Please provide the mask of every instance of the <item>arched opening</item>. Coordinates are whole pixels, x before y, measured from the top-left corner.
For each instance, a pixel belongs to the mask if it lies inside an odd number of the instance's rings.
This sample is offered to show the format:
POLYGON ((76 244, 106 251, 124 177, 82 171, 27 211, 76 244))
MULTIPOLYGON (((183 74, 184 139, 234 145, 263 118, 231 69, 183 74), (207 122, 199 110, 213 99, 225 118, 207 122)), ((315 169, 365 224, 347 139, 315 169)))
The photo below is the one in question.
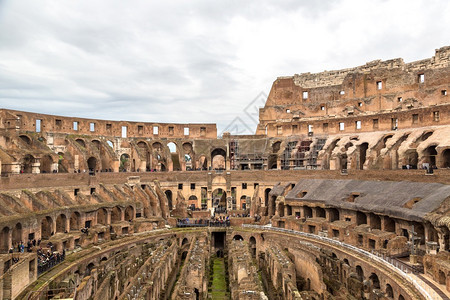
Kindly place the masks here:
POLYGON ((284 217, 284 208, 285 206, 283 202, 279 202, 278 205, 277 210, 279 217, 284 217))
POLYGON ((214 190, 212 194, 212 207, 216 208, 217 209, 225 209, 226 207, 226 202, 227 192, 220 188, 218 188, 214 190))
POLYGON ((17 223, 13 229, 12 234, 12 241, 13 245, 14 245, 22 241, 23 241, 22 236, 22 227, 21 223, 17 223))
POLYGON ((398 300, 405 300, 405 298, 400 294, 398 298, 398 300))
POLYGON ((440 167, 443 168, 450 168, 450 149, 447 149, 442 152, 441 164, 440 167))
POLYGON ((172 210, 173 209, 173 205, 172 192, 171 190, 167 190, 164 192, 167 198, 169 210, 172 210))
POLYGON ((184 245, 189 243, 189 240, 187 238, 183 238, 181 245, 183 246, 184 245))
POLYGON ((422 135, 419 139, 419 141, 423 142, 424 141, 428 139, 433 133, 431 130, 430 132, 426 132, 422 134, 422 135))
POLYGON ((43 173, 50 173, 52 172, 52 168, 53 160, 51 156, 49 155, 45 155, 41 158, 40 163, 40 172, 43 173))
POLYGON ((65 215, 63 214, 61 214, 57 216, 56 221, 56 232, 58 233, 62 233, 66 232, 66 227, 67 219, 65 215))
POLYGON ((425 232, 423 224, 415 222, 414 223, 414 231, 417 233, 416 238, 420 238, 419 243, 420 245, 424 245, 425 243, 425 232))
POLYGON ((339 221, 340 219, 340 214, 338 209, 334 208, 330 208, 329 210, 329 214, 330 222, 339 221))
POLYGON ((70 217, 70 230, 72 231, 76 231, 80 229, 81 229, 81 216, 79 212, 73 212, 70 217))
POLYGON ((78 139, 74 140, 82 147, 85 148, 86 146, 86 145, 83 139, 78 139))
POLYGON ((386 145, 387 141, 393 137, 393 135, 387 135, 387 136, 383 138, 383 140, 381 149, 384 148, 386 148, 386 145))
POLYGON ((266 188, 264 192, 264 197, 265 201, 264 202, 265 207, 268 207, 269 205, 269 194, 271 190, 270 188, 266 188))
POLYGON ((274 153, 278 153, 281 147, 281 141, 276 141, 278 142, 273 143, 272 148, 272 152, 274 153))
POLYGON ((175 171, 181 171, 181 167, 180 160, 177 149, 177 145, 175 143, 171 142, 170 141, 167 145, 170 151, 171 159, 172 159, 173 169, 175 171))
POLYGON ((385 216, 384 227, 384 231, 391 232, 395 232, 396 230, 395 221, 391 218, 387 216, 385 216))
POLYGON ((348 165, 347 154, 343 154, 339 156, 340 166, 342 170, 346 170, 348 167, 348 165))
POLYGON ((439 270, 439 276, 438 281, 439 279, 439 284, 445 285, 446 283, 446 277, 445 273, 441 270, 439 270))
POLYGON ((188 200, 188 208, 192 209, 190 210, 195 210, 198 205, 198 200, 196 196, 195 195, 191 195, 188 200))
POLYGON ((101 142, 98 140, 92 140, 91 142, 94 148, 98 150, 100 150, 101 146, 101 142))
POLYGON ((278 159, 278 155, 274 154, 270 154, 272 155, 269 155, 268 160, 268 169, 277 169, 278 167, 277 161, 278 159))
POLYGON ((98 224, 107 225, 107 213, 106 209, 102 208, 100 208, 97 212, 97 222, 98 224))
POLYGON ((144 171, 150 171, 151 169, 151 155, 148 144, 146 142, 142 141, 141 141, 137 143, 138 148, 143 152, 145 158, 146 166, 146 170, 144 171))
POLYGON ((361 266, 357 265, 355 269, 359 280, 362 281, 364 280, 364 274, 363 270, 361 266))
POLYGON ((8 251, 10 247, 9 242, 9 234, 10 230, 9 227, 4 227, 2 230, 0 238, 0 244, 1 250, 2 252, 6 252, 8 251))
POLYGON ((255 237, 251 236, 253 237, 250 237, 249 242, 249 246, 253 257, 255 258, 256 256, 256 241, 255 237))
POLYGON ((369 278, 370 282, 371 281, 373 289, 378 289, 382 288, 380 286, 380 282, 378 276, 374 273, 372 273, 369 278))
POLYGON ((273 194, 270 198, 269 206, 268 211, 269 209, 269 215, 271 216, 275 214, 276 206, 276 201, 277 197, 274 195, 273 194))
POLYGON ((418 154, 416 150, 409 150, 405 152, 405 165, 409 168, 413 169, 417 169, 418 161, 418 154))
POLYGON ((360 160, 360 164, 359 169, 361 170, 365 169, 363 167, 366 160, 366 156, 368 148, 368 143, 362 143, 359 148, 360 160))
POLYGON ((217 170, 224 170, 226 166, 226 151, 220 148, 215 148, 211 153, 211 157, 212 169, 217 170))
POLYGON ((113 223, 120 222, 122 220, 121 215, 122 212, 121 209, 117 206, 113 208, 111 212, 111 222, 113 223))
POLYGON ((393 289, 391 285, 390 284, 386 284, 386 295, 388 298, 392 298, 393 300, 394 296, 393 289))
POLYGON ((343 261, 344 263, 345 264, 350 266, 348 259, 345 258, 343 261))
POLYGON ((130 156, 127 154, 125 153, 120 156, 120 160, 119 171, 122 172, 127 172, 131 171, 130 156))
POLYGON ((133 220, 135 216, 134 209, 132 206, 128 206, 125 210, 125 220, 130 221, 132 221, 133 220))
POLYGON ((97 159, 94 157, 90 157, 87 162, 89 171, 91 172, 95 172, 97 168, 97 159))
POLYGON ((247 209, 247 205, 246 200, 247 200, 247 196, 243 195, 244 196, 241 196, 240 200, 241 208, 242 210, 246 210, 247 209))
POLYGON ((436 157, 437 155, 436 146, 430 146, 424 150, 424 161, 425 163, 429 163, 429 166, 432 167, 436 166, 436 157))
POLYGON ((24 135, 20 135, 19 137, 21 141, 28 145, 31 145, 31 140, 28 136, 24 135))
POLYGON ((234 235, 233 240, 238 240, 243 241, 243 237, 240 235, 234 235))
POLYGON ((114 143, 112 141, 108 140, 107 142, 106 140, 106 144, 111 148, 112 151, 114 148, 114 143))
POLYGON ((34 164, 35 160, 35 158, 31 155, 29 154, 25 156, 22 161, 22 172, 25 173, 32 173, 32 165, 34 164))
POLYGON ((316 207, 316 217, 325 218, 326 216, 325 210, 324 209, 320 207, 316 207))
POLYGON ((358 211, 357 212, 356 217, 357 225, 367 224, 367 217, 365 213, 358 211))
POLYGON ((53 221, 51 217, 48 216, 41 220, 41 239, 48 239, 53 233, 53 221))
POLYGON ((65 153, 59 152, 58 155, 58 172, 61 173, 67 173, 69 168, 69 163, 67 159, 65 159, 64 154, 65 153))
POLYGON ((377 229, 381 230, 381 217, 378 215, 371 213, 370 216, 370 225, 371 229, 377 229))
POLYGON ((95 267, 94 263, 90 263, 86 268, 85 275, 83 276, 87 277, 85 276, 90 276, 93 268, 95 267))
POLYGON ((202 155, 204 156, 200 156, 198 162, 199 169, 203 170, 207 170, 208 169, 208 165, 206 156, 202 155))
POLYGON ((312 218, 313 214, 312 213, 312 208, 307 206, 303 206, 304 213, 304 217, 308 218, 312 218))

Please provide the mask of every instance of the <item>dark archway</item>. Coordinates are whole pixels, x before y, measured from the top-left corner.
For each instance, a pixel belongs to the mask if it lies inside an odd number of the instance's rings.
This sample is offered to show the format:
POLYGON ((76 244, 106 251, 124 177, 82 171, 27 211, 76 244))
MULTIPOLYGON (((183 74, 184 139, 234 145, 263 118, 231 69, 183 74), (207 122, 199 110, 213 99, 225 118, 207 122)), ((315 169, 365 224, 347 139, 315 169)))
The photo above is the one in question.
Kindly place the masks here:
POLYGON ((320 207, 316 207, 316 217, 325 218, 326 216, 325 210, 324 209, 320 207))
POLYGON ((0 243, 1 251, 5 253, 6 252, 8 251, 10 247, 9 242, 9 234, 10 230, 9 227, 4 227, 1 232, 0 239, 0 243))
POLYGON ((184 245, 189 243, 189 240, 187 238, 183 238, 181 245, 184 245))
POLYGON ((90 157, 87 161, 88 168, 90 172, 95 172, 97 167, 97 159, 94 157, 90 157))
POLYGON ((240 235, 234 235, 233 238, 233 240, 238 240, 243 241, 243 237, 240 235))
POLYGON ((106 209, 102 208, 100 208, 97 212, 97 222, 98 224, 107 225, 107 213, 106 209))
POLYGON ((127 154, 125 153, 120 156, 120 162, 119 171, 122 172, 127 172, 131 171, 130 158, 131 157, 127 154))
POLYGON ((86 148, 86 145, 84 140, 82 139, 76 139, 75 141, 81 146, 84 148, 86 148))
POLYGON ((53 233, 53 221, 51 217, 48 216, 41 220, 41 238, 44 239, 48 239, 53 233))
POLYGON ((52 168, 53 160, 51 156, 49 155, 45 155, 41 158, 40 165, 40 172, 43 173, 50 173, 52 172, 52 168))
POLYGON ((81 229, 81 216, 79 212, 73 212, 70 217, 70 230, 72 231, 76 231, 81 229))
POLYGON ((368 143, 366 142, 367 143, 362 143, 359 148, 360 160, 360 164, 359 169, 362 170, 364 169, 364 164, 366 160, 366 158, 368 147, 368 143))
POLYGON ((367 217, 365 213, 358 211, 357 210, 356 217, 357 225, 367 224, 367 217))
POLYGON ((334 208, 330 208, 329 211, 329 216, 330 222, 339 221, 340 219, 340 214, 338 209, 334 208))
POLYGON ((361 266, 357 265, 355 269, 359 280, 362 281, 364 280, 364 274, 363 270, 361 266))
POLYGON ((249 240, 249 246, 253 257, 255 258, 256 256, 256 241, 255 237, 251 236, 249 240))
POLYGON ((62 233, 66 232, 66 228, 67 220, 66 216, 63 214, 61 214, 57 216, 56 221, 56 232, 58 233, 62 233))
POLYGON ((436 159, 437 153, 436 146, 430 146, 424 150, 424 162, 430 164, 430 167, 432 167, 436 165, 436 159))
POLYGON ((442 152, 441 164, 440 167, 445 168, 450 168, 450 149, 447 149, 442 152))
POLYGON ((392 298, 393 300, 394 296, 393 289, 391 285, 390 284, 386 284, 386 295, 388 298, 392 298))
POLYGON ((171 190, 167 190, 164 192, 167 198, 168 202, 168 206, 169 210, 172 210, 173 208, 173 199, 172 197, 173 195, 171 190))
POLYGON ((219 170, 224 170, 226 167, 226 152, 225 150, 220 148, 215 148, 211 153, 211 163, 212 169, 219 170))
POLYGON ((125 210, 125 220, 127 221, 131 221, 133 220, 135 216, 134 209, 132 206, 128 206, 125 210))
POLYGON ((122 213, 121 208, 117 206, 113 208, 111 212, 111 222, 113 223, 120 222, 122 219, 121 215, 122 213))
POLYGON ((269 194, 271 190, 270 188, 266 188, 264 194, 265 203, 265 207, 268 207, 269 205, 269 201, 270 197, 269 194))
POLYGON ((17 223, 13 229, 12 234, 12 241, 13 245, 14 245, 22 241, 23 241, 22 236, 22 225, 21 223, 17 223))
POLYGON ((22 172, 25 173, 32 173, 32 167, 35 161, 35 159, 31 154, 30 156, 29 154, 25 156, 22 161, 22 172))
POLYGON ((371 281, 373 289, 379 289, 381 288, 380 283, 378 276, 374 273, 372 273, 369 278, 370 282, 371 281))

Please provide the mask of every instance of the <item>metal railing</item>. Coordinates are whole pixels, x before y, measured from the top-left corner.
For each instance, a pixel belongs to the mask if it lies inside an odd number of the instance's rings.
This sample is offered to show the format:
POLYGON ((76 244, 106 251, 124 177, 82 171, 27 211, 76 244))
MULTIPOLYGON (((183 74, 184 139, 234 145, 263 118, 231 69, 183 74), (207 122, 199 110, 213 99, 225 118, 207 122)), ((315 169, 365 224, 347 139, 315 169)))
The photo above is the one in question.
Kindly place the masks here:
POLYGON ((314 234, 275 227, 267 227, 259 225, 255 225, 243 224, 242 227, 253 228, 264 230, 269 230, 273 231, 289 233, 314 239, 325 242, 345 248, 355 252, 368 258, 378 262, 395 271, 399 275, 404 278, 410 283, 427 299, 433 300, 442 299, 436 292, 433 288, 418 278, 414 278, 409 272, 409 268, 408 268, 392 259, 387 258, 387 260, 382 257, 378 256, 349 244, 344 243, 330 238, 326 237, 319 236, 314 234))

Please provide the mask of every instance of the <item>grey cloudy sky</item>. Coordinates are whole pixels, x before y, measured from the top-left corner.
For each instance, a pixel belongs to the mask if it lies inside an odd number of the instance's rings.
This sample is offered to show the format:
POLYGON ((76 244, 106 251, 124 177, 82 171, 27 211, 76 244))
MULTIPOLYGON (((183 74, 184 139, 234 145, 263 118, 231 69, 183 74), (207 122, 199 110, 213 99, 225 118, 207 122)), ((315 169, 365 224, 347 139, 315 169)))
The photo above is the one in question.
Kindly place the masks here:
POLYGON ((431 57, 435 49, 450 44, 450 0, 343 0, 221 1, 199 0, 184 1, 102 0, 0 0, 0 107, 52 114, 102 119, 192 123, 206 122, 218 124, 219 132, 237 117, 254 130, 256 124, 242 111, 257 97, 257 102, 246 109, 256 112, 256 106, 262 106, 260 92, 268 94, 275 77, 357 66, 376 59, 404 58, 406 62, 431 57))

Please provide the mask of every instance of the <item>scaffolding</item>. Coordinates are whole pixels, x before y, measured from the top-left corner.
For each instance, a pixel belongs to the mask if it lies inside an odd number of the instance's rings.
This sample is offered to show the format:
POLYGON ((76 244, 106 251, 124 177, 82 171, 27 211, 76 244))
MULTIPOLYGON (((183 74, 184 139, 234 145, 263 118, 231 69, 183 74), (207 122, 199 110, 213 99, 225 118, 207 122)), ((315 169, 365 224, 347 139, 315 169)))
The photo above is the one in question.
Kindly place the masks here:
MULTIPOLYGON (((256 169, 263 169, 264 165, 264 149, 257 149, 254 144, 253 149, 245 151, 240 150, 239 144, 239 140, 232 140, 230 143, 230 161, 231 169, 237 170, 256 169)), ((265 146, 267 146, 267 140, 265 146)))
POLYGON ((318 153, 323 147, 327 139, 320 138, 316 138, 313 142, 313 138, 308 138, 300 140, 289 141, 281 156, 281 169, 285 170, 298 169, 307 169, 309 168, 314 169, 318 167, 317 161, 318 153))

